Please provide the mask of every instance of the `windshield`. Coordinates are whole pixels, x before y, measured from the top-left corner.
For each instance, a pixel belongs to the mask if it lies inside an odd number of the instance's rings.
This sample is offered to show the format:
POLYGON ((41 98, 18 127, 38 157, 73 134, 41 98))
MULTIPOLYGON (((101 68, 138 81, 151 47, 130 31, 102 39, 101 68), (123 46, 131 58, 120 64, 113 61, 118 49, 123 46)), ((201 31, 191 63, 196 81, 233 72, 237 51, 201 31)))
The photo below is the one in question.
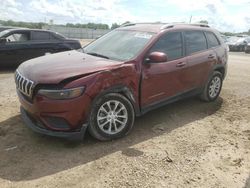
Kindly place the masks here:
POLYGON ((132 31, 119 30, 115 30, 105 35, 99 39, 90 44, 86 47, 84 48, 84 52, 89 54, 107 58, 109 59, 125 61, 129 60, 135 57, 142 50, 152 37, 155 34, 153 33, 146 32, 132 31))
POLYGON ((1 31, 0 34, 0 38, 4 36, 4 35, 10 31, 7 30, 3 30, 5 31, 1 31))

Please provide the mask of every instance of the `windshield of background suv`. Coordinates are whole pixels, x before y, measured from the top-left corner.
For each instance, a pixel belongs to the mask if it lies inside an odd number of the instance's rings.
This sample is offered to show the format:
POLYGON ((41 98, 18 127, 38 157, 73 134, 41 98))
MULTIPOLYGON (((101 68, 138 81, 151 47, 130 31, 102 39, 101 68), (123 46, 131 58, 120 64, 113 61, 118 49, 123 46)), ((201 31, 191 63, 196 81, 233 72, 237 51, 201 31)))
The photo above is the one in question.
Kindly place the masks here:
POLYGON ((115 30, 105 35, 99 39, 90 44, 86 47, 84 49, 84 53, 91 54, 89 55, 94 55, 107 58, 109 59, 125 61, 129 60, 135 57, 142 50, 152 37, 154 33, 135 31, 117 30, 115 30))

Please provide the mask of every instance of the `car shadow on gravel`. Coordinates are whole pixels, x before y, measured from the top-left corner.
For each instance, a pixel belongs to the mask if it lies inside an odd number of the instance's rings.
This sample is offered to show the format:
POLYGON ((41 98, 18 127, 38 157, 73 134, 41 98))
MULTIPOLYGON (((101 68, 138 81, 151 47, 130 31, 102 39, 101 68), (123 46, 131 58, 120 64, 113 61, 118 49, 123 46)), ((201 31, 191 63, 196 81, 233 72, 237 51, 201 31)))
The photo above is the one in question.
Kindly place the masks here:
POLYGON ((19 115, 10 118, 0 123, 0 178, 12 181, 22 181, 35 179, 50 175, 79 166, 98 159, 118 151, 127 156, 132 157, 142 156, 143 152, 133 149, 131 149, 134 145, 164 134, 168 134, 173 130, 183 126, 188 126, 189 123, 205 118, 219 110, 223 102, 223 98, 219 98, 215 101, 211 103, 205 103, 193 98, 184 100, 174 103, 150 112, 141 117, 136 119, 135 125, 131 133, 122 139, 106 142, 100 142, 87 135, 82 143, 78 143, 70 142, 66 140, 39 135, 26 128, 19 115))
POLYGON ((248 178, 249 179, 247 179, 244 187, 242 188, 250 188, 250 174, 248 178))

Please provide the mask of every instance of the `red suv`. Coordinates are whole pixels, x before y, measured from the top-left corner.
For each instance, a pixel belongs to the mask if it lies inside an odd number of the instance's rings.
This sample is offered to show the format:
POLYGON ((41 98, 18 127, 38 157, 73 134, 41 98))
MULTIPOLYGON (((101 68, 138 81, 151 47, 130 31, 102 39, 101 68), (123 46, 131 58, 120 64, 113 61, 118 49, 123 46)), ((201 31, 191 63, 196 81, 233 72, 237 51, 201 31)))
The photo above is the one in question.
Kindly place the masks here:
POLYGON ((15 77, 19 99, 21 103, 21 114, 26 124, 35 131, 47 135, 79 139, 83 138, 86 130, 94 137, 100 140, 109 140, 119 138, 127 134, 133 126, 135 117, 142 115, 151 110, 168 103, 176 101, 185 97, 197 95, 206 101, 213 101, 219 96, 224 78, 226 74, 228 55, 226 46, 217 31, 205 25, 175 24, 131 24, 125 25, 105 35, 78 51, 74 50, 45 56, 30 60, 20 65, 16 72, 15 77))

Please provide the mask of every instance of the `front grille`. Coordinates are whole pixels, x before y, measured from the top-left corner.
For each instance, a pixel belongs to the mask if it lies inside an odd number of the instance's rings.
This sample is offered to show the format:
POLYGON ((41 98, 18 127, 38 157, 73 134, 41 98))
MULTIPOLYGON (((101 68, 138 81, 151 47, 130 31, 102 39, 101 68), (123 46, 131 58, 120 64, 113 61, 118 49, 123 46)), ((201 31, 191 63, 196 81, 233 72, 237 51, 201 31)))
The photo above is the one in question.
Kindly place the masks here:
POLYGON ((28 79, 21 75, 19 71, 17 70, 15 74, 15 76, 16 86, 19 91, 25 95, 31 98, 32 98, 33 91, 34 87, 34 82, 28 79))

